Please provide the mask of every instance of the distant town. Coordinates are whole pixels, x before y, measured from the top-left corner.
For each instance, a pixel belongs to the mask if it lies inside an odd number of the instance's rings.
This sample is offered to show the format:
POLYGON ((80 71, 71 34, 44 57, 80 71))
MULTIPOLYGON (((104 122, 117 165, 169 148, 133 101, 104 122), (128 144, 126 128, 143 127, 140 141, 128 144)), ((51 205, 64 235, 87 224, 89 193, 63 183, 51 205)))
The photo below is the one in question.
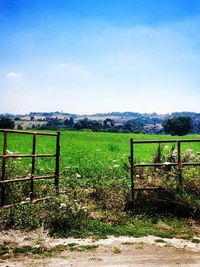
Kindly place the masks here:
POLYGON ((91 115, 81 115, 62 112, 57 111, 55 112, 31 112, 28 114, 0 114, 0 119, 1 117, 12 119, 14 122, 16 129, 48 129, 52 130, 65 129, 72 129, 77 130, 86 129, 90 129, 94 131, 119 132, 132 132, 139 133, 137 132, 148 133, 155 133, 159 134, 164 132, 163 123, 167 120, 175 117, 186 116, 191 118, 192 122, 192 128, 191 132, 196 133, 200 133, 200 113, 190 112, 176 112, 169 114, 145 113, 144 114, 133 112, 122 112, 100 113, 95 114, 91 115))

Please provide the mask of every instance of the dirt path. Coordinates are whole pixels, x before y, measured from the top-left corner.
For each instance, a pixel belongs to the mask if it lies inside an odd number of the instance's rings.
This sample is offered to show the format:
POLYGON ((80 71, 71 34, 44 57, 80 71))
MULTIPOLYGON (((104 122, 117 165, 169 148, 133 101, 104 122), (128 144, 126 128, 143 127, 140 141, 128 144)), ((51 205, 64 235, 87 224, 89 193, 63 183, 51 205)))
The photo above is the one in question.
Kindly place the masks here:
POLYGON ((50 267, 75 266, 88 266, 86 267, 95 266, 140 266, 180 266, 189 267, 200 266, 200 243, 177 239, 163 239, 151 236, 139 238, 125 237, 110 237, 107 239, 96 240, 88 239, 75 239, 71 238, 65 239, 56 239, 50 238, 47 234, 42 231, 37 231, 29 233, 23 233, 19 231, 14 231, 4 232, 6 231, 0 233, 0 238, 1 244, 13 245, 18 247, 26 245, 35 247, 56 248, 60 247, 65 249, 60 250, 55 250, 55 252, 42 255, 28 253, 28 255, 20 254, 12 254, 10 258, 0 259, 0 266, 5 267, 35 267, 46 266, 50 267), (71 246, 74 250, 67 249, 71 246))
POLYGON ((71 252, 67 251, 60 253, 60 255, 51 258, 45 257, 38 258, 33 256, 29 257, 28 256, 22 257, 22 256, 5 260, 0 263, 0 266, 9 267, 35 267, 46 266, 51 267, 60 266, 58 267, 67 266, 88 266, 86 267, 95 266, 154 266, 200 266, 200 253, 184 250, 186 249, 179 249, 172 247, 159 247, 154 245, 140 244, 132 244, 130 245, 121 245, 117 247, 109 246, 101 246, 92 252, 71 252))

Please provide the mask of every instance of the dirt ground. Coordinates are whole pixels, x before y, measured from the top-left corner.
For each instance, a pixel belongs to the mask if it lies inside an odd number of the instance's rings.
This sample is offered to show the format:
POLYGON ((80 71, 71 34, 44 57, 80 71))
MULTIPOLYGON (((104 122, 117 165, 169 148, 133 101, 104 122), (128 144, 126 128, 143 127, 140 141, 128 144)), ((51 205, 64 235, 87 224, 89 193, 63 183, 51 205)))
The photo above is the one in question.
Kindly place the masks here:
POLYGON ((15 244, 17 247, 27 245, 36 247, 40 246, 53 248, 59 245, 64 246, 71 244, 76 244, 83 247, 94 245, 97 247, 93 250, 75 251, 71 251, 67 249, 50 255, 36 255, 32 254, 11 255, 11 258, 0 259, 0 266, 5 267, 35 267, 46 266, 50 267, 59 266, 59 267, 66 266, 103 266, 151 266, 180 266, 189 267, 200 266, 200 243, 186 240, 176 239, 168 239, 149 236, 140 238, 126 237, 109 237, 106 239, 95 240, 89 239, 79 239, 69 238, 65 239, 57 238, 50 238, 46 233, 41 230, 33 232, 25 233, 18 231, 6 231, 0 232, 0 240, 1 244, 15 244))

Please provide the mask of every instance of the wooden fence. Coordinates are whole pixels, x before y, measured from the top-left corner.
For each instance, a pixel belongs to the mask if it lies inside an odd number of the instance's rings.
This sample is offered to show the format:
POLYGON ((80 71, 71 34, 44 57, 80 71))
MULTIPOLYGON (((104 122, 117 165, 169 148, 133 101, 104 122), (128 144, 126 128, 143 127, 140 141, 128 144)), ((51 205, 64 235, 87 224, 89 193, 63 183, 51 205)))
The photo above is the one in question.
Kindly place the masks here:
POLYGON ((56 190, 56 194, 58 194, 59 186, 59 172, 60 150, 60 132, 55 133, 39 132, 22 131, 12 130, 0 130, 3 134, 3 152, 1 156, 0 154, 0 159, 2 159, 2 164, 0 180, 0 198, 1 204, 0 202, 1 207, 5 206, 5 188, 7 184, 23 182, 28 181, 30 181, 30 190, 29 194, 31 202, 34 198, 34 184, 36 180, 47 179, 54 179, 55 188, 56 190), (20 178, 12 179, 8 179, 7 174, 7 160, 10 158, 32 158, 31 176, 29 177, 20 178), (9 154, 7 153, 8 147, 8 134, 12 135, 15 134, 32 135, 33 139, 32 140, 32 154, 9 154), (46 157, 55 157, 55 170, 54 174, 46 176, 35 176, 35 159, 38 158, 43 158, 46 157), (41 136, 39 135, 45 136, 56 137, 56 149, 55 154, 36 154, 36 146, 37 136, 41 136))
POLYGON ((183 178, 182 171, 185 166, 200 166, 200 162, 182 162, 181 155, 181 143, 189 143, 200 142, 200 139, 192 139, 172 140, 136 140, 130 139, 130 163, 131 183, 131 192, 132 204, 134 201, 134 192, 137 190, 156 190, 160 188, 156 187, 136 188, 134 182, 135 178, 135 169, 139 167, 139 168, 148 167, 157 167, 176 166, 178 169, 178 180, 180 188, 183 184, 183 178), (137 144, 157 144, 168 143, 176 143, 177 145, 177 162, 153 163, 135 163, 134 150, 134 145, 137 144))

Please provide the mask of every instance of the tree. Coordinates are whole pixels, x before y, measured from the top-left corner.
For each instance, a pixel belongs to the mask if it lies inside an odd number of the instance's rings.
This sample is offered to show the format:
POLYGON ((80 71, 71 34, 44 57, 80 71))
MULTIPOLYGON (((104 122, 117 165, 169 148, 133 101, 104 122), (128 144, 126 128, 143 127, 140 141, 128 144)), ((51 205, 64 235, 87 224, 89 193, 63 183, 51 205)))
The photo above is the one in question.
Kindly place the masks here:
POLYGON ((15 116, 14 121, 20 121, 22 119, 20 117, 16 117, 15 116))
POLYGON ((71 119, 67 119, 64 121, 64 125, 68 128, 72 128, 74 125, 74 121, 72 117, 69 118, 71 119))
POLYGON ((80 121, 78 121, 73 125, 75 126, 73 126, 75 130, 81 130, 82 129, 82 125, 81 125, 80 121))
POLYGON ((133 120, 130 120, 126 122, 123 126, 123 130, 134 133, 138 133, 142 132, 143 124, 133 120))
POLYGON ((115 121, 109 118, 106 118, 103 122, 103 128, 109 128, 114 127, 115 122, 114 124, 114 122, 115 121))
POLYGON ((191 117, 187 116, 178 116, 180 117, 175 117, 171 119, 169 119, 163 123, 164 131, 169 134, 174 135, 182 136, 187 134, 191 131, 192 127, 192 121, 191 117))
POLYGON ((22 124, 21 126, 20 123, 17 127, 17 130, 23 130, 22 124))
POLYGON ((14 129, 15 125, 14 121, 12 119, 3 117, 1 118, 0 119, 0 129, 14 129))

